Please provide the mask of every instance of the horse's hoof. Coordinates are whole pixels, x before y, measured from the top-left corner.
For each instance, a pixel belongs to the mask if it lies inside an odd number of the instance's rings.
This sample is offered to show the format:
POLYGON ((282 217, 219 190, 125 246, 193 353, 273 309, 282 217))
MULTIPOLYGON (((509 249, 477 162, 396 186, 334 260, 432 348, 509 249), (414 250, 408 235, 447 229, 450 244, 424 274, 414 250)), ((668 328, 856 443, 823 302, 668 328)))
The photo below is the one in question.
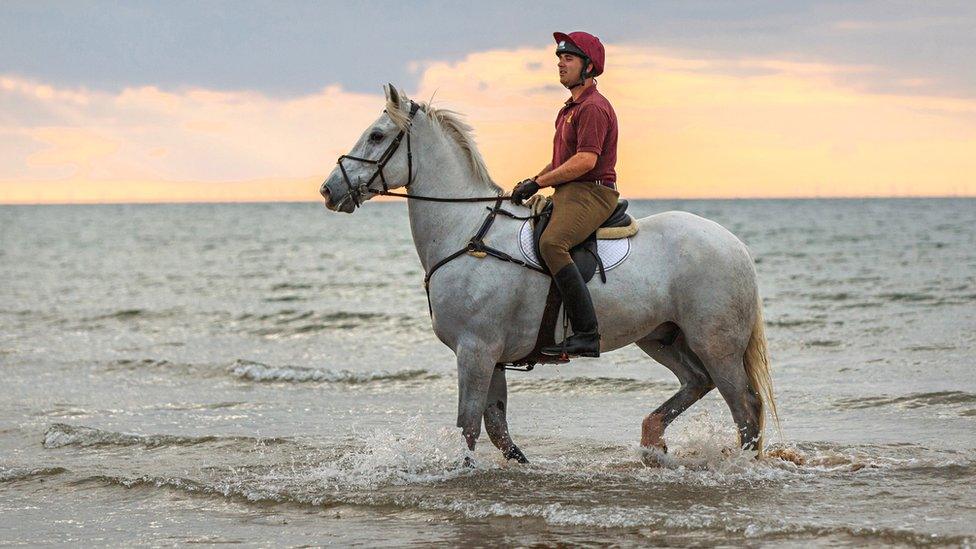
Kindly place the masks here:
POLYGON ((648 447, 642 447, 639 449, 641 462, 646 467, 662 467, 664 464, 663 459, 667 455, 668 449, 662 440, 661 444, 648 447))
POLYGON ((519 463, 523 464, 527 464, 528 460, 519 448, 513 444, 509 450, 509 451, 504 454, 505 460, 510 460, 515 459, 519 463))

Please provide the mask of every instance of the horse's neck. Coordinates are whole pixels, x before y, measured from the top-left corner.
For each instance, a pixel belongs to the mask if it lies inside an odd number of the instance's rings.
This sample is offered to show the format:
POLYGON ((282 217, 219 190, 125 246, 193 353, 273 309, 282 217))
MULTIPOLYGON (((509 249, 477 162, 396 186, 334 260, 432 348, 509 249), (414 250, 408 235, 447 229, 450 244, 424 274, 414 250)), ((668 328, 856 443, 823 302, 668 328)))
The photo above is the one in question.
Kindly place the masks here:
MULTIPOLYGON (((415 200, 407 200, 411 230, 421 263, 427 272, 440 260, 462 248, 474 234, 487 215, 485 207, 492 203, 446 203, 415 200)), ((423 158, 421 174, 411 187, 410 193, 415 195, 449 198, 478 197, 493 196, 496 191, 481 183, 458 147, 444 142, 430 144, 415 158, 423 158)))

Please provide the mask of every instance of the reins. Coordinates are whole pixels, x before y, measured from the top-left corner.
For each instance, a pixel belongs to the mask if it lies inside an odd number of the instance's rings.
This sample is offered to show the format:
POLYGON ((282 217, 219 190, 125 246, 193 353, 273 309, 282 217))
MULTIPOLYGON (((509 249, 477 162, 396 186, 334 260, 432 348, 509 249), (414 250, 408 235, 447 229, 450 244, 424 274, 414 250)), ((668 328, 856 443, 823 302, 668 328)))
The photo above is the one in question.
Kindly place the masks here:
POLYGON ((507 200, 512 197, 503 195, 487 197, 470 197, 456 198, 434 197, 391 192, 393 191, 371 191, 375 194, 382 196, 387 196, 400 197, 415 200, 438 202, 464 202, 468 203, 481 202, 492 202, 500 198, 507 200))

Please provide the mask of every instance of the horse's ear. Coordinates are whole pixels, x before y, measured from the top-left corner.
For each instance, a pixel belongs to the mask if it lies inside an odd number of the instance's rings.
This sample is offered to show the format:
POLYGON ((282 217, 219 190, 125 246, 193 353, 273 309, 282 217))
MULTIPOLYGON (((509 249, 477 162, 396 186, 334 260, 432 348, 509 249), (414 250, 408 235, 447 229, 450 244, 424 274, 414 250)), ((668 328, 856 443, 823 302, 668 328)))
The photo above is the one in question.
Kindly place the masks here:
POLYGON ((384 88, 387 100, 395 107, 398 108, 400 107, 400 98, 395 86, 391 83, 388 83, 384 88))

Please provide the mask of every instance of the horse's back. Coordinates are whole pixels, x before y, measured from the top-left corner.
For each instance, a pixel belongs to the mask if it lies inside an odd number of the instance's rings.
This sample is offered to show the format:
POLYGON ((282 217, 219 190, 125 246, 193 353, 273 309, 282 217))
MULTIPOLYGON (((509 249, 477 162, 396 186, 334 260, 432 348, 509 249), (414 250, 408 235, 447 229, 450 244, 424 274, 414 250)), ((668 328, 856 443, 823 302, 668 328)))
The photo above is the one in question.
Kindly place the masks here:
POLYGON ((685 211, 667 211, 638 219, 639 232, 637 236, 645 236, 633 242, 637 248, 646 248, 659 259, 667 261, 673 265, 698 270, 702 269, 702 265, 708 265, 710 270, 725 271, 728 275, 730 270, 744 276, 750 272, 754 274, 753 263, 749 250, 742 241, 722 225, 709 219, 685 211))
POLYGON ((683 241, 687 243, 697 243, 701 246, 723 251, 732 248, 741 251, 746 249, 744 244, 732 233, 719 223, 692 213, 678 210, 672 210, 643 217, 638 219, 639 231, 653 233, 672 241, 683 241))

